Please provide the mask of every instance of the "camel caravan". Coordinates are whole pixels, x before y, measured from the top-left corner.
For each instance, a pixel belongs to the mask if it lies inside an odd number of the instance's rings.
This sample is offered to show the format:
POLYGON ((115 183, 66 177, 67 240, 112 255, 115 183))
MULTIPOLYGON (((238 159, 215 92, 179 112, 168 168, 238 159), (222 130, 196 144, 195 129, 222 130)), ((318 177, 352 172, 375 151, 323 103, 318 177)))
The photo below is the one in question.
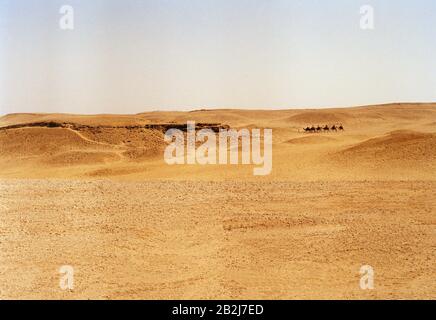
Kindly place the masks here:
POLYGON ((305 133, 313 133, 330 132, 334 132, 343 131, 345 130, 342 124, 338 125, 334 125, 330 127, 329 125, 326 125, 322 127, 319 125, 316 127, 312 125, 311 127, 307 127, 303 129, 305 133))

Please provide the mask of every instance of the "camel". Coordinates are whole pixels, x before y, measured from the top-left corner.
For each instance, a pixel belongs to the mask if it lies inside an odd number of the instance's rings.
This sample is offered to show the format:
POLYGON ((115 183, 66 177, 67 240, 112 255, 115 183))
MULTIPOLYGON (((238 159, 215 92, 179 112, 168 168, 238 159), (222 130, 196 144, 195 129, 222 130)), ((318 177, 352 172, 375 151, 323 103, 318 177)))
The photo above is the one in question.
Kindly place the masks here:
POLYGON ((343 131, 345 130, 342 124, 338 125, 333 125, 330 129, 329 125, 324 125, 326 126, 322 127, 319 125, 316 127, 313 125, 310 127, 303 128, 304 132, 309 133, 317 133, 334 131, 335 132, 339 131, 343 131))

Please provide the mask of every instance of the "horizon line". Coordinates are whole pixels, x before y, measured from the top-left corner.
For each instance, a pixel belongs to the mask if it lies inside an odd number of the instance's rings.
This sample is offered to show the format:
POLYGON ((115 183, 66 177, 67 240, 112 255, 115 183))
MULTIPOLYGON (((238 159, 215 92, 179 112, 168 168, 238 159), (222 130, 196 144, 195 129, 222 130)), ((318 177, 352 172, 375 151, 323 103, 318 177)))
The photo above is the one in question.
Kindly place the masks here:
POLYGON ((163 112, 179 112, 184 113, 195 112, 218 111, 289 111, 302 111, 306 110, 310 111, 323 110, 351 109, 375 107, 384 107, 396 105, 436 105, 436 101, 432 102, 391 102, 375 104, 356 105, 352 106, 310 107, 294 108, 296 107, 284 108, 277 108, 265 109, 261 108, 257 109, 229 107, 191 107, 194 109, 176 110, 155 109, 148 111, 144 111, 137 113, 80 113, 58 112, 23 112, 5 113, 7 114, 0 113, 0 117, 11 115, 29 115, 33 114, 44 115, 56 114, 65 115, 74 115, 95 116, 114 115, 127 116, 138 115, 146 113, 163 112))

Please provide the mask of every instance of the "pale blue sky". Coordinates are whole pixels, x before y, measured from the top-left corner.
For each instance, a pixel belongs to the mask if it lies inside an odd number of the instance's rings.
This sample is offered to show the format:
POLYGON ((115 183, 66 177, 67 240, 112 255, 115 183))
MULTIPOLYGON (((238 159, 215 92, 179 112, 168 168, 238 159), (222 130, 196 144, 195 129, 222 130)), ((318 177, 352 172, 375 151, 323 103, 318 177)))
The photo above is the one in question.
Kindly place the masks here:
POLYGON ((133 113, 150 110, 182 110, 202 108, 239 108, 266 109, 345 106, 392 102, 436 101, 436 0, 430 0, 232 0, 0 0, 0 114, 19 112, 116 113, 133 113), (64 31, 59 29, 59 8, 67 3, 75 8, 75 31, 64 31), (375 10, 375 30, 365 32, 359 28, 360 5, 371 4, 375 10))

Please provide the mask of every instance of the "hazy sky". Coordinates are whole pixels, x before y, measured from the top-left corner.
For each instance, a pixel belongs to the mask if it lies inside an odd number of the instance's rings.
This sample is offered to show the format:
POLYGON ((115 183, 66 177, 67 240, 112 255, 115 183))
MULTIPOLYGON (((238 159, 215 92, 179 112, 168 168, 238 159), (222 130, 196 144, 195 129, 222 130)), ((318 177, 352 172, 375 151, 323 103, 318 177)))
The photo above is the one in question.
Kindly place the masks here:
POLYGON ((436 101, 436 0, 428 0, 199 0, 0 0, 0 114, 19 112, 116 113, 134 113, 156 109, 239 108, 294 108, 360 105, 385 102, 436 101), (375 30, 360 30, 360 6, 371 4, 375 10, 375 30), (74 8, 75 29, 70 32, 59 28, 60 7, 67 4, 74 8))

